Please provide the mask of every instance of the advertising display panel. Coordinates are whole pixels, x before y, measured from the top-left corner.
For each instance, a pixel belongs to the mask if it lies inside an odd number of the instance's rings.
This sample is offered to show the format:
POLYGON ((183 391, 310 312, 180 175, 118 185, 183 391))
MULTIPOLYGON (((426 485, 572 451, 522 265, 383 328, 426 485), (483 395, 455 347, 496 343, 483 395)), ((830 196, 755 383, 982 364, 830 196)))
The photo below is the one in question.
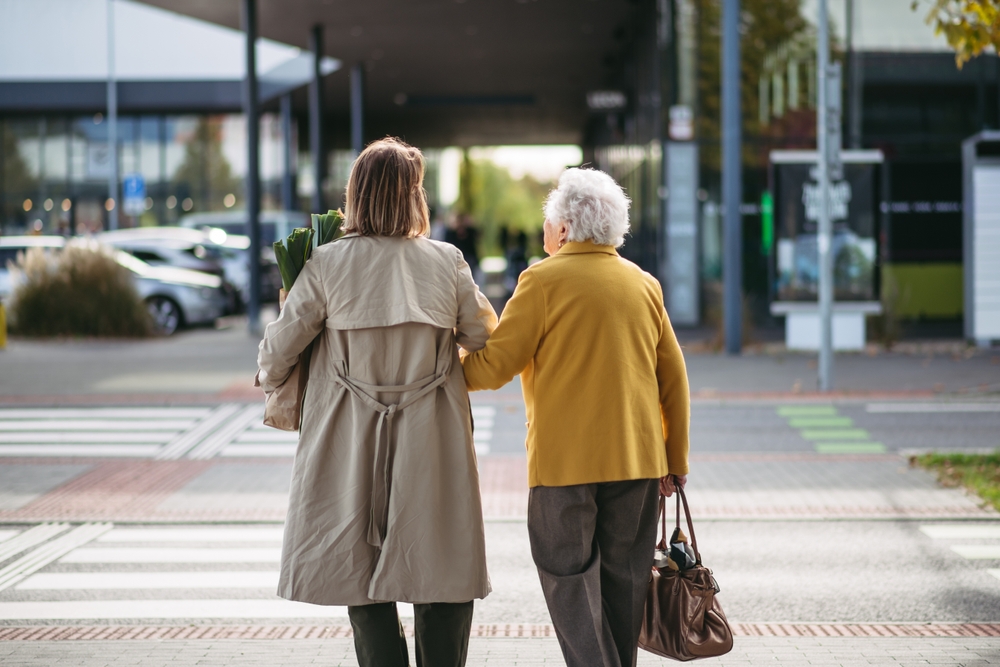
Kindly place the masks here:
MULTIPOLYGON (((834 301, 875 301, 879 299, 877 261, 879 206, 879 171, 883 156, 877 151, 844 151, 843 179, 831 182, 830 209, 833 225, 834 301)), ((820 194, 815 175, 815 151, 776 151, 772 153, 774 216, 776 242, 775 263, 775 292, 778 302, 817 301, 819 269, 817 237, 820 194)))

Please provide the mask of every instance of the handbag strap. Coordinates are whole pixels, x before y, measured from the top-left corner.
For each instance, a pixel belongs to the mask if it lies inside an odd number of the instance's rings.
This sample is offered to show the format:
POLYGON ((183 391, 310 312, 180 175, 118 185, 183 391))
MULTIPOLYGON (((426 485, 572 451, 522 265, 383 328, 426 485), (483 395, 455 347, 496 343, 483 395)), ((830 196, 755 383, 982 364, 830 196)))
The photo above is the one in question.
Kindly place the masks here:
POLYGON ((691 537, 691 547, 694 551, 695 560, 701 563, 701 554, 698 550, 698 538, 694 536, 694 523, 691 522, 691 508, 688 507, 687 501, 687 497, 684 493, 684 489, 678 484, 674 485, 677 490, 677 527, 681 528, 681 503, 684 503, 684 515, 687 519, 688 529, 688 533, 691 537))

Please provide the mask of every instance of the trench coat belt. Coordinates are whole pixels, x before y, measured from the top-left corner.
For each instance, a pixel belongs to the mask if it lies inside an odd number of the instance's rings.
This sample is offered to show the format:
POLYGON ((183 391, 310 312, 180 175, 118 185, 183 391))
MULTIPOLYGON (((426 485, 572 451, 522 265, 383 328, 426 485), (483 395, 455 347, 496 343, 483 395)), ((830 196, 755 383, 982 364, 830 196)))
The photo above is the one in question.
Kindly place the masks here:
POLYGON ((375 385, 363 382, 350 376, 338 373, 335 380, 367 406, 379 414, 376 430, 376 447, 372 483, 371 510, 367 540, 374 547, 381 548, 387 529, 389 484, 392 472, 389 463, 389 445, 391 441, 393 420, 396 414, 445 383, 449 377, 445 371, 405 385, 375 385), (380 393, 404 393, 413 391, 417 392, 410 397, 398 403, 387 405, 380 402, 374 396, 380 393))

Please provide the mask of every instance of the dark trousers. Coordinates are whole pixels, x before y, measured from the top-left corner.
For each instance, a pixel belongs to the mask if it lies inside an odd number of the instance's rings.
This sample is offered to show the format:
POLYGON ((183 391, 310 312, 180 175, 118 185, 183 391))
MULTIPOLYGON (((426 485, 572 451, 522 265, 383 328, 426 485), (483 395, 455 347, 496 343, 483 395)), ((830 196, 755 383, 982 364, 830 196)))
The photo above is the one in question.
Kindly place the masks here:
MULTIPOLYGON (((442 603, 414 604, 416 667, 465 667, 473 613, 473 601, 463 603, 442 603)), ((408 667, 409 661, 407 645, 395 602, 358 606, 348 606, 348 613, 354 633, 354 642, 360 667, 408 667)))
POLYGON ((558 487, 535 487, 530 490, 528 508, 528 528, 532 554, 553 623, 567 667, 634 667, 637 659, 638 640, 655 548, 658 501, 658 479, 651 479, 558 487))

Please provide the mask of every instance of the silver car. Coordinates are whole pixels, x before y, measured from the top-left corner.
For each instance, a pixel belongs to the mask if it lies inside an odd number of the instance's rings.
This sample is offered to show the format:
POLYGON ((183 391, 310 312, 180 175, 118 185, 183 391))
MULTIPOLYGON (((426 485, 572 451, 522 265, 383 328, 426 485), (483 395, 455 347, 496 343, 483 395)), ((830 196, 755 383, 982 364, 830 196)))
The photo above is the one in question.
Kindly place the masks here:
MULTIPOLYGON (((99 233, 95 238, 100 242, 125 251, 154 266, 171 266, 201 271, 222 277, 226 288, 234 291, 230 308, 231 312, 241 312, 249 299, 249 238, 217 228, 146 227, 99 233)), ((275 299, 281 286, 280 277, 272 247, 262 248, 260 265, 262 294, 266 300, 275 299)))
MULTIPOLYGON (((116 251, 116 261, 131 272, 137 291, 146 304, 157 332, 164 335, 171 335, 182 326, 211 323, 224 314, 228 300, 221 278, 198 271, 165 266, 159 267, 153 266, 125 252, 116 251)), ((0 300, 5 300, 14 289, 8 267, 8 261, 13 262, 19 253, 33 247, 40 247, 57 251, 65 246, 67 240, 60 236, 21 236, 17 237, 0 237, 0 300)))

